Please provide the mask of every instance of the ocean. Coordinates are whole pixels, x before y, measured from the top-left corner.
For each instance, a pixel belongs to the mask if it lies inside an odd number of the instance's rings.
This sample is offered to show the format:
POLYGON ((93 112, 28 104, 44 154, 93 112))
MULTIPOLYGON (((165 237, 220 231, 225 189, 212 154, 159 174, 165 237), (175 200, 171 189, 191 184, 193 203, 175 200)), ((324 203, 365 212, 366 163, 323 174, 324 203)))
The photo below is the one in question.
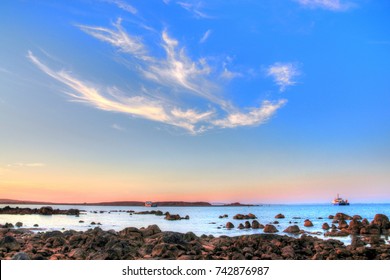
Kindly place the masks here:
MULTIPOLYGON (((263 233, 263 229, 238 229, 237 226, 246 220, 234 220, 233 216, 237 214, 247 214, 251 213, 257 216, 257 220, 264 225, 278 221, 275 226, 280 231, 276 234, 287 234, 282 231, 289 226, 296 224, 302 229, 320 238, 326 239, 323 234, 322 224, 326 222, 330 225, 332 220, 327 217, 340 212, 353 216, 358 214, 371 222, 376 214, 384 214, 390 217, 390 204, 355 204, 348 206, 335 206, 327 204, 305 205, 276 205, 225 207, 226 206, 208 207, 156 207, 108 206, 62 205, 50 205, 55 209, 65 209, 76 208, 85 211, 79 217, 63 215, 46 216, 42 215, 0 215, 0 224, 22 222, 24 228, 31 228, 36 231, 66 230, 71 229, 79 231, 85 231, 98 225, 91 225, 92 222, 101 223, 100 227, 105 230, 112 229, 118 231, 128 227, 134 227, 139 228, 154 224, 158 225, 162 231, 173 231, 185 233, 190 231, 199 236, 203 234, 217 236, 225 235, 232 236, 263 233), (172 214, 178 214, 182 217, 188 215, 190 220, 165 221, 164 216, 130 214, 126 212, 131 210, 136 212, 158 210, 172 214), (311 219, 313 227, 303 227, 304 219, 311 219), (236 228, 228 230, 224 227, 227 222, 232 222, 236 228), (285 219, 274 219, 275 215, 280 213, 284 215, 285 219), (227 214, 228 218, 219 219, 219 216, 227 214), (38 224, 39 228, 33 228, 33 224, 38 224)), ((12 207, 20 207, 39 208, 47 205, 8 205, 12 207)), ((351 241, 350 237, 331 237, 347 244, 351 241)), ((7 204, 0 204, 4 208, 7 204)))

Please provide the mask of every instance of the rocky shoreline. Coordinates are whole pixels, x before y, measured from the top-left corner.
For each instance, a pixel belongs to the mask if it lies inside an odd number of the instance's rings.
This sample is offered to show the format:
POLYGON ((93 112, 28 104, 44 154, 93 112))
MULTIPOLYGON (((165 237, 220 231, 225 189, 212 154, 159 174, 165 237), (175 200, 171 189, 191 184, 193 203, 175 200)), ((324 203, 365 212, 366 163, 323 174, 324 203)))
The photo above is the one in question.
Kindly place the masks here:
POLYGON ((0 259, 63 260, 138 260, 144 259, 199 260, 339 260, 390 260, 390 244, 386 244, 380 235, 371 235, 367 243, 358 236, 353 236, 351 245, 346 246, 340 241, 331 239, 325 240, 304 234, 297 238, 285 235, 265 234, 257 234, 232 237, 224 236, 216 237, 203 235, 199 237, 192 233, 162 232, 156 224, 148 227, 140 229, 129 227, 117 232, 113 230, 105 231, 98 227, 83 232, 71 230, 34 233, 24 229, 0 228, 0 259))

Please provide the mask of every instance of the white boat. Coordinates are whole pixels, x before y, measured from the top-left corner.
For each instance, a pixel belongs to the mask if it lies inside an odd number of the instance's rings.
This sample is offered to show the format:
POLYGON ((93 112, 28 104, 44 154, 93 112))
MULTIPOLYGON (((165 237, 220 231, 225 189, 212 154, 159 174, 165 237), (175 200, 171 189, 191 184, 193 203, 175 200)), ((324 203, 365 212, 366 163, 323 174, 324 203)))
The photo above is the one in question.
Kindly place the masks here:
POLYGON ((145 207, 157 207, 157 204, 152 202, 153 201, 146 201, 145 203, 145 207))
POLYGON ((337 196, 332 202, 333 205, 344 206, 350 205, 349 204, 348 200, 345 200, 338 196, 340 195, 338 193, 337 196))

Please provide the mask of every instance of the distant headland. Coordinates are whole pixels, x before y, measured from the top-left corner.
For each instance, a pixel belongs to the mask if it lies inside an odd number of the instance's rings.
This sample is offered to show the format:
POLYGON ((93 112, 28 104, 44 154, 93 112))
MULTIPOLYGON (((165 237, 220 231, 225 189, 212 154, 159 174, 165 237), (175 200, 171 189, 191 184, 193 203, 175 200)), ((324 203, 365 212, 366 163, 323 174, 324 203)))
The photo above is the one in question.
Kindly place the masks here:
MULTIPOLYGON (((43 205, 76 205, 99 206, 145 206, 145 201, 114 201, 108 202, 86 203, 58 203, 52 202, 32 201, 22 200, 4 199, 0 199, 0 204, 20 204, 43 205)), ((178 207, 188 207, 193 206, 200 207, 198 206, 209 207, 219 207, 228 206, 232 207, 237 206, 237 207, 242 206, 260 206, 253 204, 243 204, 238 202, 232 203, 222 203, 214 204, 207 202, 198 202, 176 201, 157 201, 152 204, 163 207, 169 206, 178 207)))

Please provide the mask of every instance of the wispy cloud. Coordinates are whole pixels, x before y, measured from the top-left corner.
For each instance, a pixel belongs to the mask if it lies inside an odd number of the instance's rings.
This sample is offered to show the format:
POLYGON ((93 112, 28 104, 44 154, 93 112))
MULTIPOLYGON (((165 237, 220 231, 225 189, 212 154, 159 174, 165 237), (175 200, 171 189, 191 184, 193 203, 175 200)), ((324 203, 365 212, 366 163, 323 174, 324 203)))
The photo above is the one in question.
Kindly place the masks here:
POLYGON ((137 12, 138 12, 136 8, 122 0, 104 0, 104 2, 110 3, 115 5, 119 8, 123 10, 132 14, 137 14, 137 12))
MULTIPOLYGON (((133 85, 134 88, 123 90, 114 86, 98 85, 82 79, 70 72, 61 69, 55 70, 42 61, 29 50, 27 56, 40 70, 66 86, 63 90, 73 101, 82 102, 101 110, 125 114, 158 122, 182 128, 192 134, 197 134, 214 128, 229 128, 241 126, 252 126, 262 124, 268 120, 285 104, 287 100, 265 100, 256 108, 238 108, 223 96, 223 88, 216 82, 218 77, 232 78, 241 74, 229 71, 224 63, 223 73, 216 73, 216 69, 212 69, 204 58, 194 60, 189 57, 179 41, 169 35, 167 30, 162 31, 158 47, 164 50, 166 56, 160 57, 151 54, 141 38, 128 34, 121 25, 121 20, 117 21, 112 28, 78 25, 81 30, 101 41, 109 44, 126 55, 122 57, 124 63, 133 71, 138 70, 140 85, 133 85), (193 95, 198 101, 190 104, 186 101, 189 95, 193 95)), ((275 77, 284 82, 283 87, 293 84, 292 78, 297 74, 291 73, 284 78, 275 72, 275 77)), ((113 129, 121 129, 118 125, 113 125, 113 129)))
POLYGON ((300 72, 295 64, 291 63, 279 63, 279 62, 272 65, 267 68, 267 76, 272 76, 276 84, 280 87, 280 91, 284 91, 287 87, 296 84, 295 78, 300 75, 300 72))
POLYGON ((119 125, 114 123, 114 124, 111 125, 112 128, 119 131, 125 131, 125 127, 124 129, 123 127, 119 125))
POLYGON ((355 4, 349 1, 335 0, 294 0, 303 6, 311 8, 319 8, 336 11, 342 11, 346 10, 355 6, 355 4))
POLYGON ((206 31, 203 35, 199 41, 200 44, 201 42, 201 44, 206 42, 210 35, 212 31, 211 29, 210 29, 206 31))
POLYGON ((178 1, 180 2, 176 2, 179 6, 186 10, 194 15, 195 18, 210 18, 212 17, 208 15, 202 11, 201 11, 203 7, 203 3, 201 1, 187 2, 182 2, 178 1))
POLYGON ((42 167, 47 166, 43 163, 19 163, 21 162, 18 163, 8 164, 7 167, 42 167))

